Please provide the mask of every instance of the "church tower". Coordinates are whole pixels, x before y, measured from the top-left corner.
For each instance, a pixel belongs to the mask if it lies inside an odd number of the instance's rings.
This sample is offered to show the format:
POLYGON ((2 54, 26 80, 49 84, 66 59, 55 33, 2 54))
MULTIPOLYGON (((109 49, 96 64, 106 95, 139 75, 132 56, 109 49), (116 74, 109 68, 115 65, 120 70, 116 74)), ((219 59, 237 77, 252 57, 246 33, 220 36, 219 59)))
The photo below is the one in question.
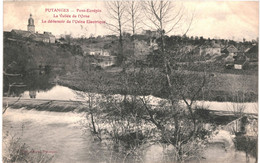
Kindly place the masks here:
POLYGON ((30 14, 30 18, 28 20, 28 24, 27 28, 28 26, 28 31, 34 33, 35 33, 35 29, 34 20, 32 17, 32 14, 30 14))

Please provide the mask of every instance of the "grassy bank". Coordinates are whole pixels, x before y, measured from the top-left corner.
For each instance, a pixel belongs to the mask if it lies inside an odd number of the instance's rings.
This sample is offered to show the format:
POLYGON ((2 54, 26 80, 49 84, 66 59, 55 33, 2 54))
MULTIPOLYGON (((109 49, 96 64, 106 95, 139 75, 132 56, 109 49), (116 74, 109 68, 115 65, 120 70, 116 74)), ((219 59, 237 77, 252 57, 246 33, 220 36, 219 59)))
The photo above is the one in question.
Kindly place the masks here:
MULTIPOLYGON (((122 73, 118 72, 113 72, 109 71, 101 70, 90 72, 79 72, 67 75, 61 76, 58 82, 59 84, 76 90, 80 90, 90 92, 117 94, 147 95, 153 95, 158 97, 165 98, 169 95, 166 86, 165 88, 166 81, 162 73, 158 73, 158 70, 154 69, 150 69, 145 72, 135 75, 131 72, 127 72, 127 81, 123 77, 122 73), (127 86, 125 83, 127 82, 127 86)), ((196 98, 196 100, 219 101, 244 102, 253 102, 257 101, 258 95, 258 79, 256 75, 239 75, 233 74, 211 73, 210 76, 210 86, 204 90, 203 94, 199 94, 196 98)), ((202 75, 202 72, 196 72, 198 76, 202 75)))

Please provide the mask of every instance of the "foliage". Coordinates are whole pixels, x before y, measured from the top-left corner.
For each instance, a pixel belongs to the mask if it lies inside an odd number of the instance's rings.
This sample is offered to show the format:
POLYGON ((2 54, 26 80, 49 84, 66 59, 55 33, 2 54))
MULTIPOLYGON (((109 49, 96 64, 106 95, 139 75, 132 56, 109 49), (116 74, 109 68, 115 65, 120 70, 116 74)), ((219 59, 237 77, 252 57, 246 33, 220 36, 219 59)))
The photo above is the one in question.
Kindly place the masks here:
POLYGON ((27 162, 34 163, 39 163, 39 162, 43 163, 47 163, 51 162, 54 157, 54 155, 49 153, 47 153, 44 151, 36 151, 32 149, 26 144, 22 142, 22 138, 21 136, 13 135, 7 132, 6 132, 3 137, 3 162, 6 163, 18 162, 21 163, 29 163, 27 162))
MULTIPOLYGON (((173 146, 178 155, 174 159, 182 161, 191 157, 199 157, 195 151, 198 151, 199 147, 195 148, 195 142, 200 142, 201 148, 205 144, 206 140, 210 133, 199 125, 204 122, 198 118, 194 123, 195 114, 190 114, 188 109, 178 103, 178 100, 172 101, 160 101, 155 105, 150 105, 154 99, 147 96, 141 96, 127 95, 123 96, 105 95, 95 99, 100 99, 92 104, 97 106, 88 111, 88 114, 92 114, 95 119, 94 123, 89 117, 89 125, 85 125, 93 131, 97 131, 96 135, 111 148, 113 147, 113 151, 122 152, 125 154, 129 152, 130 149, 137 149, 147 143, 156 142, 160 142, 169 146, 173 146), (194 145, 194 149, 189 149, 189 153, 185 150, 194 145), (96 129, 93 128, 94 125, 96 129)), ((152 85, 141 78, 143 72, 141 71, 128 77, 134 77, 134 82, 136 85, 136 92, 139 92, 152 85)), ((150 78, 150 82, 154 82, 154 79, 151 74, 150 78)), ((131 82, 127 82, 127 84, 131 84, 131 82)))
POLYGON ((237 150, 246 152, 246 155, 250 154, 251 155, 256 158, 257 156, 257 137, 240 136, 236 136, 236 138, 234 140, 235 145, 237 150))

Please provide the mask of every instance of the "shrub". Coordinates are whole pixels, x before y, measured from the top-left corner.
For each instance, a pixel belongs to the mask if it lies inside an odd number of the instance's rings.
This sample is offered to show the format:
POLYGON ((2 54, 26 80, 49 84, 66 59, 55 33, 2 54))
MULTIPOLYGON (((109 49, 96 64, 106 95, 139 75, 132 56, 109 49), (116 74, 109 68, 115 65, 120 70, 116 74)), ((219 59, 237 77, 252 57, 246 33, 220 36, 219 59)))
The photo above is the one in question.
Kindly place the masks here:
POLYGON ((13 136, 7 132, 3 137, 3 162, 6 163, 16 162, 23 163, 32 163, 37 162, 46 163, 51 162, 54 156, 55 155, 50 155, 46 153, 43 151, 35 151, 28 146, 27 144, 23 143, 21 137, 15 136, 13 136))
POLYGON ((251 155, 256 158, 257 156, 257 146, 258 142, 257 141, 257 137, 252 137, 241 135, 240 136, 236 136, 235 140, 234 138, 234 143, 237 150, 246 152, 246 155, 250 154, 251 155))

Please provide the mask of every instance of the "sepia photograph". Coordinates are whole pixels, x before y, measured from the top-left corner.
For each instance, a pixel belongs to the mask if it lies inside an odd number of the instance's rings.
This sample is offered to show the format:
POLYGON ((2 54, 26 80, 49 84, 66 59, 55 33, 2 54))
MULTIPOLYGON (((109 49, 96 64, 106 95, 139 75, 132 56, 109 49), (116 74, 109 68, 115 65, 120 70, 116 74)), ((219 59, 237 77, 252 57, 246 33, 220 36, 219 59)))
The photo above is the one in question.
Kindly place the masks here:
POLYGON ((2 65, 2 163, 9 163, 258 163, 258 83, 259 1, 212 1, 198 0, 194 1, 168 0, 150 0, 144 1, 124 0, 112 1, 82 0, 73 1, 43 0, 3 0, 2 65))

